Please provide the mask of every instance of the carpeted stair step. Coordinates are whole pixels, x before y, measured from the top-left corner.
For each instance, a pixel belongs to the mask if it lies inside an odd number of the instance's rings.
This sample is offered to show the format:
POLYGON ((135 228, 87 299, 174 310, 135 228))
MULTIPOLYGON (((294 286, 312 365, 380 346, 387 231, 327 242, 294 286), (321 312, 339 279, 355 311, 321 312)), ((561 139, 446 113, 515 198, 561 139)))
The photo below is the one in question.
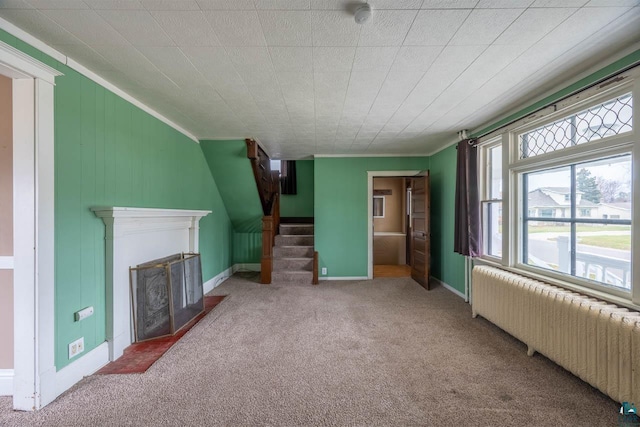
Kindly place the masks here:
POLYGON ((273 250, 273 254, 274 258, 313 258, 314 252, 314 246, 275 246, 273 250))
POLYGON ((314 246, 314 235, 275 235, 275 246, 314 246))
POLYGON ((312 271, 313 267, 313 258, 273 258, 273 271, 312 271))
POLYGON ((312 284, 313 278, 313 271, 273 271, 271 284, 312 284))
POLYGON ((311 224, 280 224, 280 229, 279 231, 280 235, 314 235, 314 226, 311 224))

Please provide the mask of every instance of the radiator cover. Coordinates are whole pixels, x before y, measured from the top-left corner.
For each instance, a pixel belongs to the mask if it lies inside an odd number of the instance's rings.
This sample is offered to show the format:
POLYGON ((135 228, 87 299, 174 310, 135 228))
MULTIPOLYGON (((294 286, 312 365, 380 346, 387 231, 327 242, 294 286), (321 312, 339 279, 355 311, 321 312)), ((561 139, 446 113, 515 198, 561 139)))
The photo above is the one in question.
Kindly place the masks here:
POLYGON ((640 313, 564 289, 489 266, 475 266, 472 275, 473 298, 472 317, 480 315, 523 342, 528 346, 528 355, 539 352, 617 401, 640 402, 640 313))

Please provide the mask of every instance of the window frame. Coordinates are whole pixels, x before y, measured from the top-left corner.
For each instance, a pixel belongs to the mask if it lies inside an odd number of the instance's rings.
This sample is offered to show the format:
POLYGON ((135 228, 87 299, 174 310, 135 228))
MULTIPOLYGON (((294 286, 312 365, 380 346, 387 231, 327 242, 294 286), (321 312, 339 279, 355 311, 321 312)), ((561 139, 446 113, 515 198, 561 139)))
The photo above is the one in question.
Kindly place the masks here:
POLYGON ((493 264, 499 267, 635 309, 640 309, 640 231, 640 184, 640 158, 640 65, 632 69, 529 115, 513 123, 479 138, 479 175, 483 234, 485 237, 484 203, 491 201, 487 196, 488 192, 489 167, 488 158, 491 148, 502 143, 502 231, 503 245, 502 256, 484 255, 477 259, 480 263, 493 264), (523 174, 610 157, 630 153, 632 166, 631 191, 632 211, 631 224, 631 291, 597 283, 590 280, 524 264, 522 260, 522 247, 524 241, 523 182, 523 174), (629 92, 635 100, 633 107, 632 130, 619 135, 614 135, 559 150, 520 159, 519 135, 629 92))
POLYGON ((386 208, 386 200, 384 195, 374 195, 372 200, 373 212, 373 218, 378 218, 383 219, 385 218, 386 208), (375 204, 376 199, 381 199, 382 201, 381 206, 382 204, 382 215, 377 217, 376 212, 376 202, 375 204))

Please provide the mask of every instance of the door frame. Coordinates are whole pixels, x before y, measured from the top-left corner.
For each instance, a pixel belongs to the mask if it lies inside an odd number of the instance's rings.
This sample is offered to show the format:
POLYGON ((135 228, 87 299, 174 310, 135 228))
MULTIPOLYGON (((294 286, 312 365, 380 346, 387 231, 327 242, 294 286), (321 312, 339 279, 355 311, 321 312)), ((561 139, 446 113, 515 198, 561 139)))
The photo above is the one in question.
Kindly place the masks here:
POLYGON ((12 78, 13 142, 13 222, 14 244, 13 252, 14 332, 13 409, 31 411, 41 408, 56 397, 56 378, 54 335, 54 165, 54 91, 55 79, 61 73, 0 40, 0 74, 12 78))
POLYGON ((369 280, 373 279, 373 201, 373 179, 377 177, 394 177, 405 178, 418 176, 424 172, 424 170, 402 170, 398 171, 367 171, 368 188, 367 193, 367 218, 368 224, 367 228, 368 232, 368 272, 367 276, 369 280))

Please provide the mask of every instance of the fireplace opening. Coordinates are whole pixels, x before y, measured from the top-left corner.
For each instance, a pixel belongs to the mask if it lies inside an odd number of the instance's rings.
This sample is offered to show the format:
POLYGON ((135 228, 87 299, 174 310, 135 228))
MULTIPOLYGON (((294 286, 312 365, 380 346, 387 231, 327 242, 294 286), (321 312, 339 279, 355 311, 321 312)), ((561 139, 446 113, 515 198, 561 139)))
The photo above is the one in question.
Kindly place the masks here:
POLYGON ((200 254, 190 253, 180 253, 141 264, 135 267, 130 267, 130 284, 135 341, 138 342, 174 334, 197 316, 204 312, 203 286, 200 254))

